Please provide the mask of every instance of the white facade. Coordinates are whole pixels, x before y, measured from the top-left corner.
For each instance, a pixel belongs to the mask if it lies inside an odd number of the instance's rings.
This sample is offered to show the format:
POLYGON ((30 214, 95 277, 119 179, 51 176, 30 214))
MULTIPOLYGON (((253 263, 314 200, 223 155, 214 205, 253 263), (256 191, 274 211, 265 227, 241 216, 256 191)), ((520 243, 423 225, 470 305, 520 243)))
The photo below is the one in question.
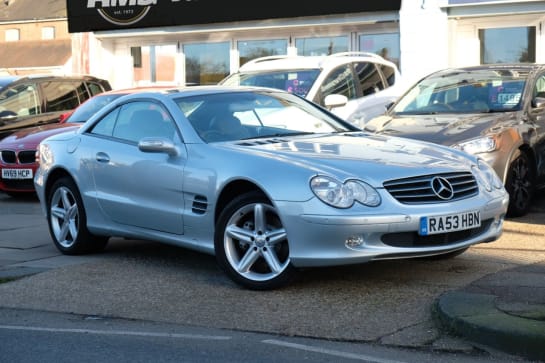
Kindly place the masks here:
MULTIPOLYGON (((114 88, 132 87, 146 82, 135 78, 131 48, 138 47, 158 46, 171 51, 173 63, 167 83, 186 84, 187 77, 185 45, 229 43, 229 62, 228 71, 233 72, 238 68, 241 57, 237 44, 246 40, 281 39, 286 41, 286 54, 297 54, 296 39, 300 37, 323 37, 346 36, 348 40, 348 51, 360 51, 362 35, 385 34, 399 34, 399 64, 401 73, 406 83, 411 84, 428 73, 442 68, 480 64, 482 60, 482 41, 480 35, 484 29, 530 27, 535 28, 535 44, 531 45, 537 63, 545 63, 545 1, 529 0, 510 1, 504 0, 489 1, 477 0, 402 0, 400 12, 375 12, 326 16, 293 18, 200 25, 94 32, 89 37, 87 47, 90 55, 88 63, 76 62, 74 73, 89 73, 109 79, 114 88)), ((150 82, 157 83, 166 82, 154 80, 152 76, 150 82)), ((75 44, 79 41, 75 34, 75 44)))

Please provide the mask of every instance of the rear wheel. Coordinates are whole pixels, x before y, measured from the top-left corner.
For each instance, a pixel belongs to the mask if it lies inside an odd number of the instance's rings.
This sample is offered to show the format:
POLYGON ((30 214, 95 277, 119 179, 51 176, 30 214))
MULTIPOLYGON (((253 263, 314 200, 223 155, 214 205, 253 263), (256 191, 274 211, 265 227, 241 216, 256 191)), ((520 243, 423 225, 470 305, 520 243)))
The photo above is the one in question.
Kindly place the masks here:
POLYGON ((68 178, 61 178, 54 183, 48 196, 47 211, 47 217, 50 234, 57 248, 63 253, 69 255, 81 254, 102 251, 107 244, 109 237, 95 236, 88 231, 86 224, 86 215, 80 194, 74 182, 68 178))
POLYGON ((282 286, 292 279, 295 270, 290 261, 289 254, 288 236, 276 211, 266 197, 259 193, 248 193, 234 199, 222 212, 217 224, 215 234, 215 250, 218 263, 231 279, 237 283, 247 288, 257 290, 265 290, 272 289, 282 286))
POLYGON ((507 215, 510 217, 516 217, 525 215, 528 211, 532 201, 535 185, 533 168, 531 167, 529 158, 526 153, 521 153, 510 163, 506 180, 505 187, 510 197, 507 215))

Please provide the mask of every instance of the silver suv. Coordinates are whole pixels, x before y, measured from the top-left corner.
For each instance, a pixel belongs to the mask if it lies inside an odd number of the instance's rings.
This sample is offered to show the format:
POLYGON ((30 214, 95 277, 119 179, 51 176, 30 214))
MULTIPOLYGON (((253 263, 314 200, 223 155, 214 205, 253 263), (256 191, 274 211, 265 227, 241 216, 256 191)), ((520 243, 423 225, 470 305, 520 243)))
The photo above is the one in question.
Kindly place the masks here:
POLYGON ((286 90, 301 96, 331 110, 335 114, 358 127, 363 127, 368 120, 385 112, 387 105, 393 103, 404 90, 401 84, 401 79, 399 71, 395 64, 373 53, 355 52, 346 52, 323 56, 272 56, 259 58, 252 60, 240 67, 239 71, 228 76, 219 83, 223 85, 238 85, 261 86, 286 90))

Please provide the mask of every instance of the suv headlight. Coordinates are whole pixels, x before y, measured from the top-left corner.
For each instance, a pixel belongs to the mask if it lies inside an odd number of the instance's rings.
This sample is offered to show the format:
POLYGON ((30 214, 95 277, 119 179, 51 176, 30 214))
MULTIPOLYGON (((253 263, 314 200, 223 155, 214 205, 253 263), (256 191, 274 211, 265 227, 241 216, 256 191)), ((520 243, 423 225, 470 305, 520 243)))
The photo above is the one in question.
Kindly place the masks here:
POLYGON ((484 186, 487 191, 491 191, 492 188, 499 189, 503 187, 503 183, 497 175, 495 171, 490 167, 488 163, 481 159, 477 159, 477 165, 474 166, 475 174, 480 181, 484 186))
POLYGON ((350 208, 356 201, 364 205, 372 207, 378 206, 381 202, 381 198, 376 189, 363 181, 355 180, 349 180, 344 183, 332 178, 324 176, 316 176, 311 179, 310 184, 311 189, 318 198, 325 203, 334 207, 341 208, 350 208))
POLYGON ((474 155, 480 153, 484 153, 491 152, 497 149, 496 137, 491 136, 487 136, 485 137, 479 138, 453 145, 453 148, 455 148, 474 155))

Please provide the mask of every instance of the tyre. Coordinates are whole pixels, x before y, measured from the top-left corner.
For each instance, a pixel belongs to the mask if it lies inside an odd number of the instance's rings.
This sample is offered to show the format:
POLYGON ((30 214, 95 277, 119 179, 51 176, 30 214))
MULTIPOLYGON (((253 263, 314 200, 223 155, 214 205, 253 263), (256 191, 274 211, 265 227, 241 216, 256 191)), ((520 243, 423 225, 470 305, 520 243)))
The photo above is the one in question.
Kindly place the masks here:
POLYGON ((54 183, 48 196, 47 205, 47 218, 50 234, 56 247, 64 254, 73 255, 102 251, 108 243, 108 237, 98 236, 93 236, 87 229, 86 222, 86 215, 80 194, 74 182, 68 178, 61 178, 54 183))
POLYGON ((217 223, 215 233, 215 253, 219 265, 233 281, 246 288, 254 290, 268 290, 280 287, 288 283, 294 277, 295 269, 290 263, 288 237, 277 212, 265 196, 255 192, 241 195, 230 202, 222 212, 217 223))
POLYGON ((533 168, 531 167, 529 158, 526 153, 521 153, 510 163, 506 179, 505 187, 510 197, 507 216, 512 217, 518 217, 527 214, 533 198, 535 186, 534 173, 533 168))

